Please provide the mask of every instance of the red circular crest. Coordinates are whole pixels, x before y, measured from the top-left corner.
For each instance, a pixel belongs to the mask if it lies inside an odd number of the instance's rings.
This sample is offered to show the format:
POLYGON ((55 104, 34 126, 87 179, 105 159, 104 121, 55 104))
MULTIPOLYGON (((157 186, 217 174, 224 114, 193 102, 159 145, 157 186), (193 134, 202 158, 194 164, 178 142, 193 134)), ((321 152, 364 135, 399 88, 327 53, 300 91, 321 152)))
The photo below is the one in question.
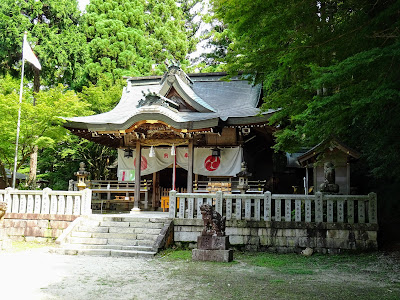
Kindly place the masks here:
POLYGON ((211 155, 205 159, 204 165, 205 167, 208 171, 214 171, 219 168, 220 163, 220 159, 219 157, 215 157, 211 155))
MULTIPOLYGON (((147 159, 143 156, 141 156, 141 171, 142 171, 146 169, 147 169, 148 163, 147 164, 147 159)), ((134 165, 136 168, 136 157, 134 160, 134 165)))

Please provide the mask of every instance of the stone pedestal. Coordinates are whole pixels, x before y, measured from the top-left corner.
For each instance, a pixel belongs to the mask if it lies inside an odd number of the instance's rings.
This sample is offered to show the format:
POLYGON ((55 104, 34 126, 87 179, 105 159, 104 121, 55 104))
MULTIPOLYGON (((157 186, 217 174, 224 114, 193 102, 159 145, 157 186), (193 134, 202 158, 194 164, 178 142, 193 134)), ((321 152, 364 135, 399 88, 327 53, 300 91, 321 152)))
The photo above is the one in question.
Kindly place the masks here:
POLYGON ((212 206, 208 204, 203 204, 200 208, 204 224, 204 228, 201 235, 197 239, 197 245, 198 249, 192 249, 192 260, 197 261, 205 261, 228 262, 233 261, 233 250, 228 250, 229 246, 229 237, 225 235, 225 227, 226 218, 221 216, 218 212, 214 210, 212 206))
POLYGON ((227 250, 229 246, 229 236, 199 236, 197 239, 198 249, 192 249, 192 260, 197 261, 208 261, 225 262, 229 262, 233 260, 233 250, 227 250))
POLYGON ((225 262, 229 262, 233 260, 233 250, 211 250, 193 249, 192 252, 192 260, 195 261, 206 261, 225 262))
POLYGON ((227 236, 198 236, 197 241, 197 245, 198 249, 207 250, 225 250, 229 248, 229 237, 227 236))

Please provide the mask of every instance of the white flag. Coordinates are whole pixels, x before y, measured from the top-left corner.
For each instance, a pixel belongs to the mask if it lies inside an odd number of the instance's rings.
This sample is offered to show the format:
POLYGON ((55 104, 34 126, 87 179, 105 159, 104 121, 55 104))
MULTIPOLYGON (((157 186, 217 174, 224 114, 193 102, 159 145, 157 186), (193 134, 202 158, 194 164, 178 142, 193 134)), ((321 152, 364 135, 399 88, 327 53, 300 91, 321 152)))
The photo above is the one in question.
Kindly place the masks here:
POLYGON ((23 46, 23 59, 27 60, 29 62, 34 65, 37 69, 41 70, 41 66, 37 58, 33 52, 26 38, 26 34, 24 35, 23 46))

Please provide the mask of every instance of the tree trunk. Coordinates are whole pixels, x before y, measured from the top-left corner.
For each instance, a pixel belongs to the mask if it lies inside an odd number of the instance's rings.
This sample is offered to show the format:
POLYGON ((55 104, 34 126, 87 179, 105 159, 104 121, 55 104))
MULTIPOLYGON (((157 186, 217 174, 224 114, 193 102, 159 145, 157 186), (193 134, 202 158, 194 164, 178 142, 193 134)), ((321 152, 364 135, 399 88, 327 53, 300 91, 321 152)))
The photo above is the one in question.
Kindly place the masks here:
POLYGON ((38 147, 35 145, 32 152, 30 156, 30 168, 29 175, 28 186, 32 187, 33 189, 36 185, 36 182, 37 166, 38 151, 38 147))
POLYGON ((8 180, 6 171, 4 166, 3 163, 0 163, 0 177, 2 177, 5 184, 5 188, 10 186, 10 181, 8 180))

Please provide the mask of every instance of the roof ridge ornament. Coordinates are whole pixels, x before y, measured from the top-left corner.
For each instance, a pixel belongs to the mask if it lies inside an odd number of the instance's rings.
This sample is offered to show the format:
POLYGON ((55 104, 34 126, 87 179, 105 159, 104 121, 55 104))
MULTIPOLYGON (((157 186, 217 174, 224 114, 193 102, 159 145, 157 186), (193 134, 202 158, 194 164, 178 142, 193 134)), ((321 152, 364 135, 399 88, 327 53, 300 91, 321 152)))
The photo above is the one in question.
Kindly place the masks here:
POLYGON ((189 86, 193 84, 193 82, 190 78, 181 68, 181 63, 172 59, 170 59, 168 64, 168 60, 164 61, 167 66, 168 70, 164 75, 161 80, 160 85, 164 85, 165 79, 171 85, 173 84, 176 79, 175 75, 179 76, 179 77, 185 84, 189 85, 189 86))
POLYGON ((148 90, 148 93, 142 92, 144 99, 139 100, 139 101, 136 107, 138 108, 146 106, 150 106, 155 105, 162 106, 167 108, 171 108, 175 110, 178 110, 179 106, 179 104, 174 101, 163 96, 155 92, 150 92, 152 91, 148 90))

